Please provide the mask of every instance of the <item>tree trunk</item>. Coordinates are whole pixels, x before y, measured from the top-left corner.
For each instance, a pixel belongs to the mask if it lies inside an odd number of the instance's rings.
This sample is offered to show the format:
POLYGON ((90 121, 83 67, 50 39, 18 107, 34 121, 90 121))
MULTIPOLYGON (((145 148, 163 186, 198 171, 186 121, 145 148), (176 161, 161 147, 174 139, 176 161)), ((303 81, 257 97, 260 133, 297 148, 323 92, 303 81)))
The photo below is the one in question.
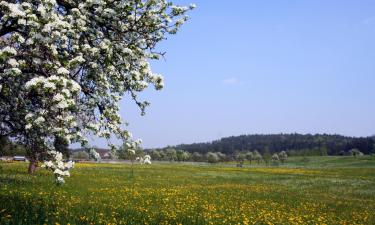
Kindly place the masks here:
POLYGON ((32 175, 32 173, 33 175, 37 167, 37 161, 35 160, 30 160, 29 166, 28 169, 28 173, 32 175))

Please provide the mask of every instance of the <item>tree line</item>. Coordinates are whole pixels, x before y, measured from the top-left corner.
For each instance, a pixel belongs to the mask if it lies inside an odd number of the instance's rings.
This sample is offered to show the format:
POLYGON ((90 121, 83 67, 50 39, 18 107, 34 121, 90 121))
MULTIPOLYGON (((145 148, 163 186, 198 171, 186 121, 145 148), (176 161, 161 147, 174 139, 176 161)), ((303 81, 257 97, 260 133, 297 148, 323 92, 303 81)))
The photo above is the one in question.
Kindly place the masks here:
POLYGON ((350 150, 357 149, 364 154, 371 154, 375 153, 375 137, 351 137, 339 135, 319 134, 274 134, 265 135, 261 134, 253 135, 246 135, 234 136, 223 138, 210 142, 203 143, 183 144, 175 146, 168 146, 157 150, 177 149, 192 153, 206 154, 209 152, 219 152, 227 155, 231 155, 238 151, 242 152, 251 151, 257 151, 262 154, 268 153, 271 154, 283 151, 285 151, 291 156, 303 156, 326 155, 348 155, 350 150))
POLYGON ((259 151, 248 151, 240 152, 242 151, 237 151, 232 154, 227 154, 220 152, 210 152, 203 154, 196 152, 190 153, 186 151, 182 150, 177 150, 173 148, 164 149, 158 150, 154 149, 147 152, 153 160, 162 161, 173 161, 182 162, 186 161, 201 162, 215 163, 222 162, 229 162, 236 161, 238 166, 242 167, 242 166, 247 160, 250 164, 255 163, 259 164, 264 163, 268 164, 273 163, 283 163, 287 160, 288 156, 286 152, 282 151, 278 153, 273 153, 272 155, 268 152, 262 155, 259 151))

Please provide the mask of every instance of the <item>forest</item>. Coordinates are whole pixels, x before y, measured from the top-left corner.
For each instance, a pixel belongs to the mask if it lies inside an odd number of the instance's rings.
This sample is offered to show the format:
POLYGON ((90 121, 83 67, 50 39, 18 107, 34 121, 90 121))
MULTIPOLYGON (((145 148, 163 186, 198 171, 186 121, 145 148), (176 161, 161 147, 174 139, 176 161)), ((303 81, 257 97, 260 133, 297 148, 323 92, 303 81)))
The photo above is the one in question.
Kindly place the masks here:
POLYGON ((296 133, 292 134, 265 134, 245 135, 226 137, 210 142, 202 143, 184 144, 173 146, 168 146, 158 150, 163 150, 172 148, 186 151, 191 153, 196 152, 203 154, 210 152, 220 152, 228 155, 240 151, 254 151, 256 150, 262 154, 267 153, 273 153, 285 151, 290 155, 346 155, 351 149, 357 149, 365 154, 371 154, 375 153, 375 137, 350 137, 341 135, 319 134, 301 134, 296 133))

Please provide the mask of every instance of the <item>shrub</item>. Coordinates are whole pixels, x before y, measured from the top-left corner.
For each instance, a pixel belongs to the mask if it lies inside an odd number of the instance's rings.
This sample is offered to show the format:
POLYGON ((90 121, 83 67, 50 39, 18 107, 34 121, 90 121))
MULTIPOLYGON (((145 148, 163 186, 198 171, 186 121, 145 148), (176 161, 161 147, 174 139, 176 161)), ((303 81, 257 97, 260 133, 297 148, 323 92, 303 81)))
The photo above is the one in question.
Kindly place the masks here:
POLYGON ((207 157, 207 161, 210 163, 217 163, 219 160, 219 158, 217 154, 212 152, 208 152, 206 156, 207 157))

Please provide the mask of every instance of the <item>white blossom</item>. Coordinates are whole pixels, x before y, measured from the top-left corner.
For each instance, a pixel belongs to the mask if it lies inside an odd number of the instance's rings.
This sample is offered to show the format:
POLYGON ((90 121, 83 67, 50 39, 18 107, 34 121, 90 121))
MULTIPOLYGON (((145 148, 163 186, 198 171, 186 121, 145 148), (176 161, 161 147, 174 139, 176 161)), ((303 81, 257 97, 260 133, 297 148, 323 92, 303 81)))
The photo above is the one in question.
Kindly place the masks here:
POLYGON ((25 16, 25 12, 21 9, 20 4, 7 3, 8 9, 9 7, 10 12, 9 16, 12 17, 16 18, 17 17, 21 17, 25 16))
POLYGON ((44 84, 44 87, 47 88, 54 89, 52 90, 56 89, 56 85, 55 84, 51 82, 48 82, 44 84))
POLYGON ((4 70, 6 74, 13 75, 18 75, 22 73, 22 71, 18 68, 12 68, 4 70))
POLYGON ((46 120, 44 118, 40 116, 40 117, 37 118, 34 122, 35 124, 39 124, 44 122, 46 120))
POLYGON ((65 100, 65 98, 62 94, 58 93, 54 96, 53 97, 53 101, 59 102, 65 100))
POLYGON ((65 69, 67 68, 62 67, 58 69, 57 72, 59 74, 64 75, 68 75, 70 73, 69 70, 65 69))
POLYGON ((7 63, 11 66, 14 67, 18 67, 19 65, 19 64, 16 59, 12 58, 10 58, 7 63))
POLYGON ((55 106, 60 109, 64 109, 69 107, 68 103, 65 101, 61 101, 55 106))
MULTIPOLYGON (((24 19, 18 19, 17 23, 20 25, 26 25, 26 20, 24 19)), ((23 43, 23 42, 22 41, 22 43, 23 43)))
POLYGON ((15 55, 17 54, 17 52, 15 48, 8 46, 7 46, 1 50, 0 51, 0 55, 4 54, 15 55))
POLYGON ((70 172, 68 171, 74 167, 74 162, 71 161, 65 162, 62 161, 63 159, 62 153, 54 150, 53 150, 48 152, 48 153, 52 158, 52 160, 45 161, 42 166, 43 167, 47 169, 52 171, 55 175, 56 181, 56 183, 61 185, 65 183, 64 177, 70 177, 70 172))

